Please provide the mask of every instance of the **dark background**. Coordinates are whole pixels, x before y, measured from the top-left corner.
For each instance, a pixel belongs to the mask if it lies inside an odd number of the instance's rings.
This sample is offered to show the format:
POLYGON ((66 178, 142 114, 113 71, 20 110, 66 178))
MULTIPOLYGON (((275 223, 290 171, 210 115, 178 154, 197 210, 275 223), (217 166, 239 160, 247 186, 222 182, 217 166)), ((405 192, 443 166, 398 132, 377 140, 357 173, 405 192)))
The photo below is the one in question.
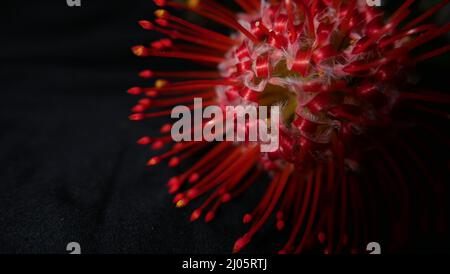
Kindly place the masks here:
MULTIPOLYGON (((117 1, 82 0, 82 8, 68 8, 65 0, 47 1, 10 1, 15 3, 2 3, 0 21, 0 203, 0 253, 65 253, 67 242, 80 242, 83 253, 229 253, 235 240, 247 230, 241 223, 242 213, 255 205, 258 189, 243 198, 239 202, 226 205, 214 222, 207 225, 201 222, 192 224, 187 220, 193 208, 178 210, 171 204, 172 197, 166 192, 165 182, 177 172, 164 167, 146 168, 145 162, 153 153, 134 144, 138 137, 156 132, 156 127, 139 125, 128 120, 129 110, 136 100, 125 93, 128 88, 141 83, 136 74, 144 68, 169 68, 174 64, 160 60, 138 59, 130 53, 130 46, 151 42, 156 36, 140 29, 136 22, 144 18, 153 18, 154 3, 149 0, 117 1)), ((423 85, 448 89, 448 58, 426 62, 419 70, 423 85)), ((257 236, 245 252, 269 252, 274 250, 273 225, 257 236)), ((423 252, 441 250, 440 244, 423 239, 413 244, 413 250, 423 252)))
POLYGON ((226 220, 221 218, 208 225, 200 222, 192 225, 188 219, 193 208, 181 210, 175 208, 165 185, 168 179, 176 173, 163 165, 151 169, 146 167, 147 160, 155 154, 135 144, 138 137, 156 132, 158 128, 131 122, 127 118, 136 99, 125 92, 130 87, 141 83, 136 73, 145 68, 170 68, 172 64, 161 60, 140 59, 132 55, 130 46, 150 42, 157 37, 152 33, 141 29, 136 21, 145 18, 152 19, 155 8, 152 1, 101 1, 83 0, 81 8, 68 8, 65 0, 11 3, 2 8, 1 24, 0 119, 0 252, 35 253, 66 253, 66 244, 72 241, 79 242, 84 253, 191 253, 230 252, 234 242, 246 229, 240 222, 243 211, 229 206, 226 220))

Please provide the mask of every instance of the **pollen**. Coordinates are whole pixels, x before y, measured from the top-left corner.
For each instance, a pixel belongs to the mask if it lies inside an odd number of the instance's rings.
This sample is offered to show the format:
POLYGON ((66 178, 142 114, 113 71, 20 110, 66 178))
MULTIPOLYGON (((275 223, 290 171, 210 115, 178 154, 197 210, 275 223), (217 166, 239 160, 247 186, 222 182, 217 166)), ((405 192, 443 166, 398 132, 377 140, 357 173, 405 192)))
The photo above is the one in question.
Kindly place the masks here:
POLYGON ((145 51, 145 48, 142 46, 137 46, 133 48, 133 53, 137 56, 143 56, 145 51))
POLYGON ((159 79, 155 81, 155 87, 158 88, 162 88, 168 84, 168 81, 160 79, 159 79))
POLYGON ((159 9, 154 12, 154 13, 156 17, 161 18, 165 18, 169 15, 167 11, 163 9, 159 9))
POLYGON ((176 204, 176 207, 179 208, 181 208, 185 206, 186 205, 184 199, 179 200, 176 204))

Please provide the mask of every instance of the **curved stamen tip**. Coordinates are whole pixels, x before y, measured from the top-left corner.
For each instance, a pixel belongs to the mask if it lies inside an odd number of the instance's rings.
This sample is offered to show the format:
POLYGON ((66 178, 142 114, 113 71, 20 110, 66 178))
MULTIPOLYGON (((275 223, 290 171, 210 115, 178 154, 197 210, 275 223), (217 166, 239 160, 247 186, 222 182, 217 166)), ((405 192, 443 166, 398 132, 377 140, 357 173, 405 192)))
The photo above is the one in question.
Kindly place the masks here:
POLYGON ((145 56, 146 52, 146 50, 144 46, 140 45, 136 46, 132 48, 132 52, 137 56, 145 56))
POLYGON ((146 92, 146 96, 151 97, 153 98, 158 96, 158 92, 154 90, 150 90, 146 92))
POLYGON ((144 99, 139 100, 139 104, 147 108, 149 108, 151 106, 152 102, 151 100, 147 98, 142 98, 144 99))
POLYGON ((152 141, 152 139, 150 137, 146 136, 142 137, 137 141, 137 144, 142 145, 147 145, 151 143, 152 141))
POLYGON ((209 211, 206 215, 205 218, 205 222, 207 223, 213 220, 215 216, 215 213, 213 211, 209 211))
POLYGON ((174 202, 175 204, 179 202, 178 201, 182 200, 184 198, 184 194, 182 193, 180 193, 176 195, 173 200, 173 204, 174 202))
POLYGON ((229 202, 231 199, 231 195, 228 193, 226 193, 222 195, 222 202, 225 203, 229 202))
POLYGON ((279 251, 278 252, 279 255, 283 255, 287 254, 287 251, 283 249, 279 251))
POLYGON ((138 22, 140 26, 144 29, 149 30, 153 29, 153 25, 150 21, 146 20, 141 20, 138 22))
POLYGON ((178 157, 174 157, 170 159, 169 162, 169 167, 176 167, 178 164, 179 166, 180 160, 178 157))
POLYGON ((170 83, 166 80, 162 79, 159 79, 155 81, 155 88, 162 88, 168 85, 170 83))
MULTIPOLYGON (((163 27, 167 27, 169 24, 168 20, 167 20, 164 18, 159 18, 155 19, 155 22, 159 25, 163 27)), ((175 38, 175 34, 171 37, 175 38)))
POLYGON ((190 220, 192 222, 196 220, 201 216, 202 212, 200 209, 196 209, 196 211, 195 209, 191 215, 190 220))
POLYGON ((128 88, 127 93, 128 93, 132 95, 138 95, 142 93, 142 89, 138 87, 133 87, 129 89, 128 88))
POLYGON ((156 141, 152 146, 152 150, 157 150, 161 149, 164 145, 164 143, 160 140, 156 141))
POLYGON ((193 188, 189 190, 188 190, 186 195, 188 195, 186 196, 192 199, 198 196, 199 193, 197 189, 193 188))
POLYGON ((144 115, 141 113, 135 113, 137 114, 133 114, 129 116, 129 119, 132 121, 140 121, 144 119, 144 115))
POLYGON ((160 131, 162 134, 169 133, 171 130, 172 126, 169 122, 168 124, 164 124, 161 128, 160 131))
POLYGON ((160 164, 160 158, 158 157, 152 157, 147 163, 148 166, 153 166, 158 164, 159 162, 160 164))
MULTIPOLYGON (((180 187, 182 182, 180 181, 178 177, 173 177, 168 181, 167 185, 169 188, 169 192, 170 194, 174 194, 174 193, 178 192, 178 191, 180 187)), ((176 200, 177 201, 183 198, 183 196, 181 196, 177 195, 176 200)))
POLYGON ((179 208, 185 207, 187 205, 188 201, 186 199, 182 199, 180 200, 176 203, 176 207, 179 208))
POLYGON ((142 78, 150 78, 155 74, 150 70, 145 70, 141 72, 140 71, 139 76, 142 78))
POLYGON ((249 243, 250 239, 249 237, 245 236, 244 236, 240 238, 235 242, 233 250, 233 253, 236 253, 240 251, 249 243))
POLYGON ((163 9, 159 9, 155 11, 154 14, 157 18, 166 19, 170 16, 169 15, 168 11, 167 11, 163 9))
POLYGON ((180 184, 180 180, 176 177, 174 177, 170 179, 167 183, 168 186, 171 186, 180 184))
POLYGON ((167 1, 165 0, 154 0, 153 2, 158 6, 162 7, 165 6, 167 1))
POLYGON ((193 183, 199 180, 200 177, 198 173, 193 173, 189 178, 189 180, 188 178, 189 183, 193 183))
POLYGON ((173 185, 175 186, 170 186, 169 189, 169 194, 173 194, 177 192, 178 192, 179 188, 179 186, 177 185, 173 185))
POLYGON ((145 107, 139 104, 137 105, 135 105, 131 110, 132 112, 137 113, 142 113, 145 109, 145 107))
POLYGON ((189 6, 187 7, 194 8, 198 7, 199 3, 200 5, 200 0, 188 0, 187 5, 189 6))
POLYGON ((243 223, 246 224, 251 222, 252 220, 252 216, 249 214, 245 214, 243 218, 243 223))
POLYGON ((326 237, 324 232, 320 232, 318 235, 318 239, 321 244, 325 243, 326 237))

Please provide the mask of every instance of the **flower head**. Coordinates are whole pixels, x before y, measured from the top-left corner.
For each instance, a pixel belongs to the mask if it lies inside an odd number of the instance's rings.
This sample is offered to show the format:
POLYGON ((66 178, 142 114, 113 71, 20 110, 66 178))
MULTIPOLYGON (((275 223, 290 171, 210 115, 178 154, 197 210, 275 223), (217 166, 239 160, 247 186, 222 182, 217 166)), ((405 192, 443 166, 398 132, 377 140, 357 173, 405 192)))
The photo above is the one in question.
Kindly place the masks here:
MULTIPOLYGON (((207 105, 249 105, 280 106, 282 110, 280 129, 280 149, 270 153, 260 153, 256 143, 233 143, 183 142, 174 144, 168 152, 150 159, 148 165, 157 165, 167 158, 169 166, 175 167, 192 155, 207 150, 206 154, 186 171, 168 182, 169 192, 175 194, 174 202, 178 208, 201 196, 209 195, 201 206, 192 212, 191 221, 197 220, 204 214, 206 222, 212 221, 221 205, 230 202, 266 176, 271 178, 267 191, 253 211, 244 215, 243 222, 251 224, 249 231, 236 241, 234 251, 243 249, 271 216, 275 217, 277 230, 290 229, 289 239, 280 252, 299 252, 320 247, 323 252, 361 252, 370 237, 377 232, 367 227, 369 218, 379 218, 380 213, 392 219, 394 214, 387 209, 373 210, 379 204, 365 196, 380 193, 386 195, 393 186, 398 189, 391 198, 403 201, 398 207, 399 222, 387 229, 398 237, 394 244, 405 242, 401 230, 407 223, 408 208, 402 204, 408 202, 408 185, 398 160, 408 154, 415 166, 427 169, 407 140, 396 134, 403 128, 397 121, 396 111, 411 102, 416 112, 420 103, 449 103, 449 96, 438 93, 411 90, 408 80, 408 72, 418 62, 450 51, 449 45, 414 56, 413 50, 450 30, 450 24, 438 26, 424 22, 449 1, 443 1, 422 15, 406 23, 412 0, 405 1, 394 14, 386 17, 382 11, 367 5, 366 1, 296 0, 273 1, 235 0, 244 12, 237 13, 213 0, 191 1, 154 1, 160 8, 155 13, 155 22, 143 20, 139 22, 142 28, 164 34, 168 37, 152 42, 149 47, 137 46, 132 49, 137 56, 186 59, 203 65, 210 70, 190 71, 160 71, 144 70, 139 75, 144 78, 157 78, 154 87, 129 89, 130 94, 144 96, 134 108, 130 120, 140 120, 169 115, 171 106, 190 103, 195 98, 202 98, 207 105), (226 35, 195 24, 173 15, 163 7, 188 10, 231 29, 232 35, 226 35), (385 140, 394 145, 404 156, 393 153, 384 145, 385 140), (171 83, 165 79, 183 79, 171 83), (370 179, 364 174, 378 174, 370 179)), ((162 137, 143 137, 137 143, 159 149, 171 143, 170 134, 171 124, 164 124, 161 129, 162 137)), ((448 114, 434 111, 438 115, 448 120, 448 114)), ((422 111, 434 112, 425 106, 422 111)))

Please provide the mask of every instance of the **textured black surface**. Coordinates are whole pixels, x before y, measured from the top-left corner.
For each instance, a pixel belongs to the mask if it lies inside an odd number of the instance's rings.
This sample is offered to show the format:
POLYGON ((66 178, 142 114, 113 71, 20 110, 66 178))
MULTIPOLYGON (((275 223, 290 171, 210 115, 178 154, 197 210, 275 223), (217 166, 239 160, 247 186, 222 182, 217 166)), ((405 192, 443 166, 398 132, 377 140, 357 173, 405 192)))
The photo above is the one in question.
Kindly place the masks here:
MULTIPOLYGON (((136 145, 135 140, 142 135, 158 129, 130 122, 127 118, 135 99, 125 93, 128 88, 139 83, 137 72, 149 66, 150 60, 141 60, 131 54, 130 46, 154 40, 152 33, 140 29, 136 22, 142 18, 152 18, 153 1, 83 1, 82 8, 68 8, 63 0, 9 4, 3 9, 2 26, 4 30, 1 48, 0 153, 0 252, 35 253, 65 253, 67 242, 78 241, 85 253, 147 252, 152 253, 193 253, 230 252, 234 241, 245 230, 239 229, 242 212, 226 214, 230 220, 220 219, 209 225, 202 223, 190 224, 188 220, 191 210, 177 210, 171 202, 172 198, 164 185, 174 172, 165 167, 149 169, 144 165, 152 153, 136 145)), ((151 67, 167 67, 171 64, 152 62, 151 67)))
MULTIPOLYGON (((151 153, 135 145, 134 141, 143 134, 156 129, 132 123, 126 118, 135 99, 123 93, 126 89, 139 83, 136 73, 147 66, 169 68, 170 64, 135 58, 130 52, 130 46, 151 41, 153 35, 138 28, 136 21, 142 18, 152 18, 153 1, 97 1, 83 0, 83 8, 67 8, 65 0, 2 3, 0 61, 0 253, 65 253, 66 243, 73 241, 79 242, 84 253, 229 253, 234 242, 246 229, 240 222, 243 212, 255 204, 256 193, 243 197, 238 203, 226 205, 226 211, 210 224, 187 222, 192 209, 178 210, 171 203, 172 197, 167 194, 165 182, 176 172, 164 167, 150 169, 144 166, 151 153)), ((247 252, 263 252, 272 250, 272 226, 256 237, 259 242, 248 247, 247 252)), ((437 70, 424 76, 425 80, 445 77, 446 72, 437 70)))

